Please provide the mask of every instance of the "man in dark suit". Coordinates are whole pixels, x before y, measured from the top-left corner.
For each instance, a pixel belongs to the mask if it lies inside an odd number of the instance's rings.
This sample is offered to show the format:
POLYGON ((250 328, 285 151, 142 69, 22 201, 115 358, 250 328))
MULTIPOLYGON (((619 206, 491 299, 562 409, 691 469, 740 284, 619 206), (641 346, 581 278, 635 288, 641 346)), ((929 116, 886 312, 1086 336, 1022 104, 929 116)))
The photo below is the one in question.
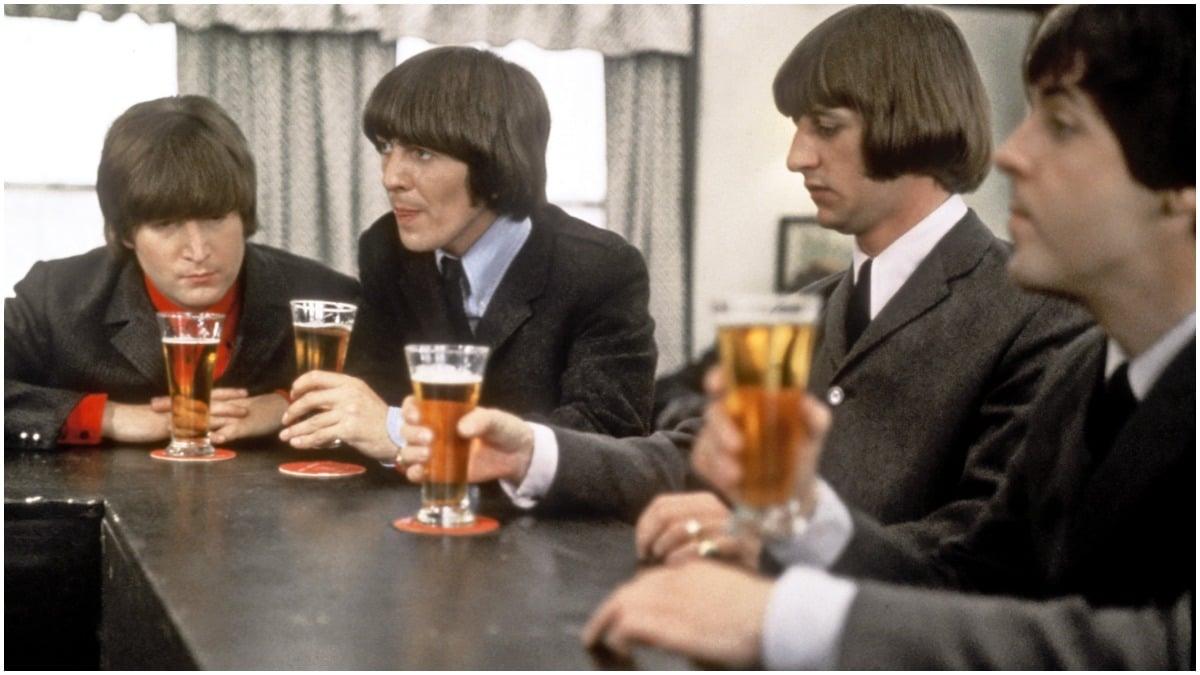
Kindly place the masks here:
POLYGON ((583 430, 619 435, 642 435, 649 431, 656 357, 647 270, 641 254, 619 236, 572 217, 545 200, 545 153, 551 119, 543 92, 531 73, 489 52, 468 47, 440 47, 414 56, 394 68, 376 87, 364 110, 364 133, 381 150, 383 181, 394 210, 376 221, 360 238, 359 255, 364 294, 350 342, 346 374, 316 373, 299 378, 288 420, 317 409, 319 413, 284 430, 280 437, 303 449, 338 439, 381 461, 393 461, 403 444, 399 404, 412 390, 403 346, 416 343, 474 343, 491 347, 480 401, 526 418, 583 430))
POLYGON ((108 246, 79 256, 35 264, 5 303, 5 446, 46 448, 61 444, 94 444, 106 439, 123 442, 156 442, 170 436, 168 389, 157 311, 206 311, 226 314, 225 331, 219 348, 212 413, 212 440, 219 443, 276 432, 296 370, 288 299, 302 296, 354 301, 358 292, 357 281, 317 263, 279 250, 245 242, 256 229, 256 177, 253 159, 238 126, 213 101, 192 95, 138 103, 115 120, 106 137, 98 170, 97 187, 108 246))
MULTIPOLYGON (((853 503, 883 521, 934 539, 966 528, 995 489, 1016 439, 1023 433, 1034 386, 1055 349, 1082 330, 1086 316, 1072 305, 1015 289, 1004 274, 1011 246, 996 238, 960 197, 978 187, 989 169, 992 144, 986 93, 965 41, 951 20, 937 9, 863 5, 839 13, 806 36, 779 69, 774 85, 777 108, 797 123, 787 168, 803 175, 823 227, 853 236, 856 269, 870 259, 874 269, 861 337, 851 341, 846 329, 854 272, 839 272, 808 288, 826 300, 809 387, 834 407, 834 427, 827 445, 826 478, 853 503), (922 104, 932 97, 943 103, 931 111, 922 104), (897 64, 884 72, 878 63, 897 64)), ((559 432, 533 450, 528 465, 537 467, 549 442, 557 439, 562 462, 552 481, 525 480, 518 472, 504 477, 545 510, 572 508, 614 511, 634 519, 656 494, 688 487, 685 456, 692 437, 678 432, 630 442, 559 432), (585 481, 604 488, 579 492, 585 481)), ((719 541, 730 511, 710 493, 664 496, 647 510, 639 529, 639 549, 649 559, 719 541)))
MULTIPOLYGON (((1031 112, 997 154, 997 165, 1013 179, 1011 230, 1015 246, 1009 274, 1022 287, 1075 300, 1100 324, 1064 349, 1041 383, 1032 422, 999 490, 975 524, 962 535, 931 545, 851 511, 814 473, 821 439, 829 414, 812 399, 803 407, 814 432, 800 451, 805 466, 800 495, 807 520, 803 534, 768 546, 771 555, 793 565, 776 581, 704 559, 653 570, 620 589, 599 608, 585 632, 585 641, 627 652, 632 643, 653 644, 723 665, 786 668, 864 668, 1135 669, 1194 668, 1196 407, 1195 390, 1195 6, 1063 6, 1049 13, 1034 36, 1024 65, 1031 112), (663 612, 690 620, 667 622, 663 612)), ((714 414, 693 456, 696 469, 725 489, 737 478, 736 441, 725 436, 730 422, 714 414)))

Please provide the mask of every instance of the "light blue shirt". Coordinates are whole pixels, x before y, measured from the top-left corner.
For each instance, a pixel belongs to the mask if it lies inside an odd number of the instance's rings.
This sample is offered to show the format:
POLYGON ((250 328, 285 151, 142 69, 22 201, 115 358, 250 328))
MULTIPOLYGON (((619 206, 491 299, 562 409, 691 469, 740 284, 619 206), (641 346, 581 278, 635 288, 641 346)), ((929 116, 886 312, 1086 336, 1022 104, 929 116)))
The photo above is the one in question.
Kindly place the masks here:
MULTIPOLYGON (((468 289, 464 298, 464 310, 473 332, 485 313, 509 267, 527 240, 532 230, 531 219, 516 220, 501 214, 461 258, 468 289)), ((393 406, 388 409, 386 420, 387 432, 398 449, 404 445, 402 434, 403 420, 400 407, 393 406)), ((435 257, 439 270, 443 258, 448 254, 441 249, 435 249, 435 257)))

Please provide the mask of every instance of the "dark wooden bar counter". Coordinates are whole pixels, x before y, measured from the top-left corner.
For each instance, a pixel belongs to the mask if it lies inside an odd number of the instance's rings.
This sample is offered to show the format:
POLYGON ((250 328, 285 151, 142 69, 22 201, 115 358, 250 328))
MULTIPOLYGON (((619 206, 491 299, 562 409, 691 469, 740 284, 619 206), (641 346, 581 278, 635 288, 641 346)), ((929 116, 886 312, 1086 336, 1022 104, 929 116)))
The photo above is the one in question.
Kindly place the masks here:
POLYGON ((485 500, 480 511, 502 520, 498 531, 473 537, 415 535, 394 530, 393 519, 413 514, 419 506, 419 487, 350 450, 302 452, 281 447, 236 448, 237 458, 211 463, 179 463, 152 459, 147 448, 70 449, 54 452, 7 451, 5 459, 6 545, 12 549, 11 530, 49 515, 65 521, 91 522, 101 550, 100 665, 107 668, 292 669, 595 669, 618 665, 655 669, 683 669, 690 665, 658 652, 639 653, 634 664, 610 664, 582 648, 578 633, 599 601, 636 571, 631 525, 608 519, 532 517, 485 500), (280 463, 308 459, 339 459, 367 466, 365 475, 327 480, 292 478, 277 471, 280 463))

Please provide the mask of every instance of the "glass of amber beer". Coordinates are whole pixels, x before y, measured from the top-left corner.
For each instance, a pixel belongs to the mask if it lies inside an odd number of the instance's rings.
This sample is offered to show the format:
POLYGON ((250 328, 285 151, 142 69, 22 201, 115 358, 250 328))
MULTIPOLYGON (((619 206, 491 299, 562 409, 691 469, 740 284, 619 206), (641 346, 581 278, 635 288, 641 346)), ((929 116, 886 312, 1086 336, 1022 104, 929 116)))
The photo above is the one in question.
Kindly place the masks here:
MULTIPOLYGON (((290 301, 293 320, 293 331, 298 375, 314 370, 342 372, 357 309, 355 304, 321 300, 301 299, 290 301)), ((327 447, 336 447, 340 443, 334 442, 327 447)))
POLYGON ((158 313, 171 403, 171 443, 164 449, 167 455, 177 457, 200 457, 216 454, 209 436, 211 398, 218 347, 225 317, 224 314, 178 312, 158 313))
POLYGON ((481 391, 485 367, 490 351, 488 347, 475 345, 434 345, 406 345, 405 352, 423 425, 431 429, 433 436, 422 489, 422 505, 416 520, 425 525, 447 528, 471 526, 476 520, 471 508, 467 482, 470 442, 456 433, 459 419, 476 407, 481 391))
POLYGON ((797 445, 806 433, 798 411, 806 389, 821 299, 813 295, 746 294, 720 299, 713 306, 718 335, 718 349, 726 386, 723 404, 743 435, 742 476, 737 492, 732 527, 734 532, 770 537, 785 536, 791 532, 800 508, 794 499, 797 477, 797 445))

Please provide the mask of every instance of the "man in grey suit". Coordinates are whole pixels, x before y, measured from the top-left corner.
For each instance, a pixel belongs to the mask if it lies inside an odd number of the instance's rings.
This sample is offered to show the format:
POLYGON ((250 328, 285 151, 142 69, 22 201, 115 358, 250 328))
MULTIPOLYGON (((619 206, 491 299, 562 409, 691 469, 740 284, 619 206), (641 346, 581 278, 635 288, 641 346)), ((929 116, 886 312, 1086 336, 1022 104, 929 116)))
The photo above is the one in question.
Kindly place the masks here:
MULTIPOLYGON (((842 11, 806 35, 778 70, 774 86, 777 108, 797 124, 786 165, 803 176, 822 226, 854 237, 856 270, 872 264, 871 292, 860 337, 852 341, 846 330, 855 272, 839 272, 809 288, 826 299, 809 387, 834 407, 834 428, 828 442, 826 478, 853 503, 884 522, 935 539, 966 528, 995 489, 1016 439, 1023 434, 1034 387, 1053 351, 1081 330, 1086 317, 1070 304, 1017 290, 1005 277, 1011 246, 996 238, 960 197, 976 188, 988 172, 992 148, 987 95, 961 32, 943 12, 928 8, 861 6, 842 11)), ((656 494, 699 486, 686 475, 686 454, 701 420, 645 440, 596 438, 555 429, 504 478, 542 512, 573 509, 610 511, 634 520, 656 494), (546 456, 557 456, 557 472, 541 471, 546 456), (519 471, 534 466, 532 479, 519 471)), ((700 545, 729 548, 719 536, 730 512, 711 492, 665 495, 649 507, 639 523, 638 547, 647 560, 696 551, 700 545)))
MULTIPOLYGON (((585 632, 585 642, 627 652, 632 644, 651 644, 729 667, 864 668, 1139 669, 1194 668, 1196 407, 1195 388, 1195 5, 1062 6, 1048 14, 1033 37, 1024 68, 1031 112, 997 154, 997 165, 1013 179, 1010 227, 1016 247, 1009 274, 1022 287, 1071 299, 1088 309, 1100 325, 1069 344, 1047 372, 1035 403, 1037 412, 996 496, 969 531, 933 546, 847 508, 814 471, 829 413, 811 398, 802 409, 814 430, 799 451, 804 467, 800 493, 808 528, 792 539, 768 544, 771 554, 793 565, 776 581, 707 559, 651 570, 615 592, 597 611, 585 632)), ((737 442, 724 437, 730 421, 714 415, 692 458, 696 469, 723 489, 735 483, 737 442)))
POLYGON ((115 120, 106 136, 97 173, 97 189, 108 246, 74 257, 36 263, 5 303, 5 446, 31 448, 118 442, 160 442, 170 436, 167 378, 156 311, 206 311, 226 314, 225 328, 218 351, 212 413, 212 441, 219 443, 276 432, 296 370, 289 298, 310 297, 355 301, 360 290, 356 280, 298 255, 245 241, 256 229, 256 171, 246 140, 232 119, 213 101, 200 96, 178 96, 137 103, 115 120))

